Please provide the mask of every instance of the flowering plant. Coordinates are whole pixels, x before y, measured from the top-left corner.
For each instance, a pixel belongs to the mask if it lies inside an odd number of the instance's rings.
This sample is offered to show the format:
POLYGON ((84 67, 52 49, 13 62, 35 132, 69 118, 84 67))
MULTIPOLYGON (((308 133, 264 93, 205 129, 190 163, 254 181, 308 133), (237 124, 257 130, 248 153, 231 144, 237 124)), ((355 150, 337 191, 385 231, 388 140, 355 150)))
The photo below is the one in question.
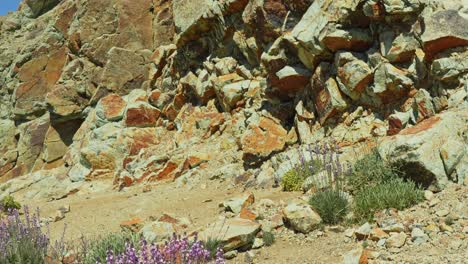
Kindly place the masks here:
MULTIPOLYGON (((186 237, 182 237, 174 234, 172 238, 167 241, 163 245, 149 244, 146 240, 141 240, 139 249, 136 249, 134 244, 127 243, 124 252, 118 253, 119 252, 108 251, 106 262, 108 264, 196 264, 209 263, 210 259, 210 251, 206 249, 202 241, 199 241, 196 236, 193 242, 186 237)), ((215 264, 225 264, 222 248, 218 248, 215 258, 215 264)))

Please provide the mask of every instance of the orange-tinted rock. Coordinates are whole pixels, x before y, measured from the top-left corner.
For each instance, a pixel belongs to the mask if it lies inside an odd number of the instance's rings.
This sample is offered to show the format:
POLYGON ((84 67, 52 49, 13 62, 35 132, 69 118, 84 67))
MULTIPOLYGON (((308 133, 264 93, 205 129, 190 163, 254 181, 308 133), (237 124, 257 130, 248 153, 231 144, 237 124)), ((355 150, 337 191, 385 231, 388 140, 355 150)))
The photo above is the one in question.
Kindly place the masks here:
POLYGON ((119 95, 115 94, 110 94, 105 97, 100 101, 100 105, 102 108, 102 113, 104 118, 110 121, 117 121, 123 117, 124 111, 126 106, 126 102, 119 95))
POLYGON ((320 118, 320 123, 324 123, 328 118, 332 117, 338 113, 345 110, 348 106, 347 102, 344 99, 334 78, 331 77, 331 65, 328 63, 321 63, 317 68, 314 74, 311 79, 311 85, 312 91, 314 95, 314 104, 318 114, 320 118))
POLYGON ((140 230, 143 226, 143 220, 137 217, 127 221, 120 223, 120 227, 125 231, 135 232, 136 233, 140 231, 140 230))
POLYGON ((425 30, 421 37, 423 44, 424 51, 431 60, 437 53, 450 48, 461 46, 468 46, 468 30, 467 26, 468 19, 460 15, 461 13, 455 10, 443 10, 434 13, 424 19, 425 30))
POLYGON ((155 126, 158 119, 160 115, 160 111, 156 108, 153 107, 146 103, 140 103, 136 103, 128 106, 125 116, 125 125, 128 127, 148 127, 155 126))
POLYGON ((242 145, 242 149, 246 158, 251 157, 255 157, 264 158, 275 152, 282 150, 285 147, 287 132, 278 122, 270 118, 264 117, 260 117, 258 124, 253 124, 249 125, 249 129, 245 133, 241 140, 242 145))
POLYGON ((240 213, 239 217, 243 219, 252 220, 252 221, 256 219, 258 216, 257 214, 247 208, 243 207, 240 212, 240 213))

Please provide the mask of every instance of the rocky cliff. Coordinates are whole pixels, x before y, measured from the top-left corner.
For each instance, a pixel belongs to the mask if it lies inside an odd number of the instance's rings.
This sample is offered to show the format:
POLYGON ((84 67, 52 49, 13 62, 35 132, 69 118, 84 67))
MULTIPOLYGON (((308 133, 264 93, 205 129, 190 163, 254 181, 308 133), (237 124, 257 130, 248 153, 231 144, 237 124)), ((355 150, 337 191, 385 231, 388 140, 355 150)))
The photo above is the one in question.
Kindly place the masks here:
POLYGON ((201 175, 268 187, 280 181, 289 156, 298 145, 334 139, 349 154, 359 145, 376 146, 383 157, 402 166, 406 174, 426 186, 443 187, 450 181, 462 183, 468 179, 467 131, 468 49, 468 6, 464 0, 442 1, 417 0, 63 0, 24 0, 18 11, 0 18, 0 183, 25 174, 51 175, 74 182, 112 177, 116 185, 122 187, 140 183, 192 178, 201 175))

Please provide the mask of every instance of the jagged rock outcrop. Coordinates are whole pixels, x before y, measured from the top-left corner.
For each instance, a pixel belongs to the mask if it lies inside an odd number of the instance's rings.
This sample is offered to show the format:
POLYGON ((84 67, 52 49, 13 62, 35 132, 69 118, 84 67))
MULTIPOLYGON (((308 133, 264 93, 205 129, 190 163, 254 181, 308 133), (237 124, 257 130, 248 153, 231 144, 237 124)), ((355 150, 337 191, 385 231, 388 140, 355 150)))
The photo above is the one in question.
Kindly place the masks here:
POLYGON ((25 1, 17 11, 0 19, 0 182, 37 171, 61 167, 73 182, 103 177, 113 178, 116 185, 125 186, 148 181, 164 181, 204 174, 212 178, 243 176, 248 181, 273 182, 271 158, 298 143, 311 143, 333 137, 342 147, 379 139, 391 162, 418 165, 417 173, 408 168, 407 175, 427 185, 444 186, 448 180, 461 182, 466 170, 460 152, 467 145, 461 134, 466 133, 466 122, 448 130, 438 125, 425 132, 407 133, 437 118, 444 120, 467 110, 468 62, 467 12, 460 0, 443 3, 430 0, 393 1, 381 0, 303 0, 299 1, 247 0, 138 0, 134 1, 98 0, 25 1), (451 148, 446 159, 425 159, 425 155, 439 157, 442 150, 434 144, 413 143, 434 136, 459 139, 462 148, 451 148))

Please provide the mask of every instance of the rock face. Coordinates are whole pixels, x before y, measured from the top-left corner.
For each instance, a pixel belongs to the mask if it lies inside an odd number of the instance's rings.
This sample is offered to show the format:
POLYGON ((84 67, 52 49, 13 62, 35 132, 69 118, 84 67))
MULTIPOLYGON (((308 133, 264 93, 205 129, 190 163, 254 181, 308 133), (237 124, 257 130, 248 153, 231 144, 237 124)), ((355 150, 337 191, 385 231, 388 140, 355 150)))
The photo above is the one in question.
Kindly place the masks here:
POLYGON ((466 171, 458 169, 463 166, 462 161, 467 152, 466 125, 468 121, 468 117, 466 109, 460 111, 448 112, 428 118, 417 125, 403 130, 399 134, 383 140, 379 146, 379 152, 383 157, 391 162, 401 166, 408 176, 418 182, 425 184, 426 186, 433 185, 440 188, 445 187, 450 179, 456 182, 463 183, 466 176, 466 171))
POLYGON ((130 1, 108 0, 24 0, 18 11, 0 18, 0 148, 0 181, 45 170, 58 169, 72 182, 111 177, 119 188, 146 182, 188 179, 195 175, 206 175, 210 178, 237 179, 274 185, 273 175, 280 181, 283 167, 273 173, 270 164, 284 164, 281 153, 294 148, 296 143, 312 143, 332 137, 342 146, 352 146, 359 142, 382 141, 379 147, 384 156, 409 168, 414 166, 420 175, 413 178, 422 183, 443 186, 450 181, 463 182, 467 169, 465 160, 466 138, 463 125, 450 120, 459 118, 467 108, 468 39, 466 28, 466 12, 457 4, 442 4, 438 1, 290 0, 275 1, 239 0, 140 0, 130 1), (448 124, 454 129, 443 129, 448 124))

